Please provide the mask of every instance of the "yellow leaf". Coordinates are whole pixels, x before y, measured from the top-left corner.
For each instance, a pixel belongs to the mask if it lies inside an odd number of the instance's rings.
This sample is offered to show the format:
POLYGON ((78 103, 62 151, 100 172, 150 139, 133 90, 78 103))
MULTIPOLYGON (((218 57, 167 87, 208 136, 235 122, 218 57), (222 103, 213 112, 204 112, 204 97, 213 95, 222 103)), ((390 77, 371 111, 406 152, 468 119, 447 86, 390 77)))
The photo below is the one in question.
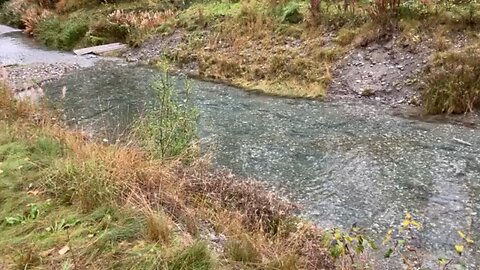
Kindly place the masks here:
POLYGON ((404 228, 409 226, 410 224, 410 220, 406 219, 402 222, 402 227, 404 227, 404 228))
POLYGON ((405 221, 406 220, 411 220, 412 217, 410 213, 406 213, 405 221))
POLYGON ((4 171, 0 169, 0 173, 1 175, 4 171))
POLYGON ((474 242, 471 238, 467 237, 465 239, 468 244, 474 244, 474 242))
POLYGON ((412 220, 411 223, 411 224, 417 228, 418 229, 422 228, 422 225, 421 224, 417 222, 412 220))
POLYGON ((464 247, 463 245, 455 245, 455 251, 460 255, 463 253, 464 247))
POLYGON ((393 232, 393 229, 389 229, 387 232, 385 237, 382 243, 384 245, 390 241, 391 240, 391 236, 393 232))
POLYGON ((465 235, 461 230, 459 230, 457 231, 461 238, 464 239, 465 239, 466 236, 465 235))

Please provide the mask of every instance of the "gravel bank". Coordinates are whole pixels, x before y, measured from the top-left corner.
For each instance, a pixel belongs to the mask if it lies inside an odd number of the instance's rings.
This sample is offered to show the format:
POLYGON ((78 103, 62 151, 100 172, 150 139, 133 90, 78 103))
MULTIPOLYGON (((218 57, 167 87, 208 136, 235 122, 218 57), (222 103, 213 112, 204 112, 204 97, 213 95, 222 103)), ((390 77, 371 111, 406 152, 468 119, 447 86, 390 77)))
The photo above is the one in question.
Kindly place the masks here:
POLYGON ((57 63, 59 64, 42 64, 20 65, 9 66, 3 67, 6 73, 7 81, 8 85, 15 91, 18 92, 26 90, 30 88, 40 86, 45 83, 52 81, 59 78, 67 73, 81 68, 79 65, 75 64, 57 63))

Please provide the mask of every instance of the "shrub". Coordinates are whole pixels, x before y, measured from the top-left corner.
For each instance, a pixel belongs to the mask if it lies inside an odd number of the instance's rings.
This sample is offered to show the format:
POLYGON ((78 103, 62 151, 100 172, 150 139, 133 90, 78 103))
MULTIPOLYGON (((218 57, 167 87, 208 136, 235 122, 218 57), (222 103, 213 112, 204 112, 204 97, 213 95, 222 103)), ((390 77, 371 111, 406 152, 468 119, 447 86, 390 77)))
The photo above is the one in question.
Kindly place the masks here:
POLYGON ((303 16, 301 12, 300 11, 300 7, 299 3, 295 2, 290 2, 283 8, 282 21, 284 23, 298 23, 302 21, 303 20, 303 16))
POLYGON ((440 113, 460 113, 469 112, 480 106, 480 47, 474 48, 470 47, 460 52, 451 52, 439 53, 433 63, 427 71, 424 87, 425 89, 423 96, 424 107, 427 113, 435 114, 440 113))
POLYGON ((28 2, 25 0, 14 0, 8 1, 3 3, 0 7, 0 22, 11 26, 19 28, 23 28, 22 16, 26 11, 28 7, 28 2))
POLYGON ((165 72, 159 81, 155 82, 153 86, 155 95, 155 101, 152 107, 146 114, 137 124, 136 131, 142 142, 144 147, 156 157, 162 159, 175 157, 185 153, 197 136, 196 121, 198 113, 191 101, 191 96, 190 87, 186 85, 185 97, 184 102, 179 102, 179 98, 175 95, 173 82, 168 74, 165 72))
POLYGON ((50 17, 52 18, 47 18, 39 23, 37 31, 37 34, 36 34, 41 41, 43 43, 47 46, 57 48, 59 47, 59 37, 62 29, 61 25, 61 21, 56 17, 50 17))
POLYGON ((59 49, 68 50, 73 49, 78 42, 84 38, 88 30, 88 25, 85 19, 79 18, 72 18, 65 21, 60 20, 58 17, 49 17, 40 22, 38 26, 37 35, 40 40, 47 46, 59 49))
POLYGON ((22 21, 24 25, 25 29, 24 32, 28 34, 33 35, 37 32, 37 27, 40 22, 45 19, 52 15, 51 12, 45 9, 36 7, 33 7, 28 9, 22 17, 22 21))
POLYGON ((375 0, 372 5, 368 10, 369 15, 371 19, 379 23, 383 24, 387 24, 389 23, 391 18, 396 16, 398 14, 401 2, 401 0, 375 0))

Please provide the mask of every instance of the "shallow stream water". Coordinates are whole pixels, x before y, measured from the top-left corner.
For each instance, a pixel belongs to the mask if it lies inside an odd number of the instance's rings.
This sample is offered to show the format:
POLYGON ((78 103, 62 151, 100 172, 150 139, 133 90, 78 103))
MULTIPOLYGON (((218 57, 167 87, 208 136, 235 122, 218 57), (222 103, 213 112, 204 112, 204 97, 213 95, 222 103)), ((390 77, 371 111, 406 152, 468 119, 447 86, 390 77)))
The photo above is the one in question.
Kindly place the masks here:
MULTIPOLYGON (((229 86, 199 81, 191 81, 196 104, 200 112, 199 131, 202 144, 205 148, 212 149, 215 166, 230 168, 236 174, 257 179, 271 185, 304 207, 301 213, 324 227, 342 226, 347 229, 356 224, 379 236, 390 226, 400 224, 407 211, 423 224, 419 249, 430 264, 441 256, 452 255, 454 243, 461 242, 456 230, 462 230, 472 235, 476 242, 480 241, 480 130, 457 125, 416 121, 394 116, 388 106, 341 102, 326 102, 269 97, 246 92, 229 86)), ((52 102, 63 109, 68 123, 89 130, 110 134, 109 139, 124 131, 152 100, 151 84, 159 73, 149 68, 111 62, 101 62, 93 66, 77 71, 44 86, 45 93, 52 102)), ((480 251, 475 249, 468 254, 469 269, 480 269, 480 251)), ((178 78, 178 88, 184 88, 183 79, 178 78)), ((398 265, 387 269, 401 269, 398 265)))

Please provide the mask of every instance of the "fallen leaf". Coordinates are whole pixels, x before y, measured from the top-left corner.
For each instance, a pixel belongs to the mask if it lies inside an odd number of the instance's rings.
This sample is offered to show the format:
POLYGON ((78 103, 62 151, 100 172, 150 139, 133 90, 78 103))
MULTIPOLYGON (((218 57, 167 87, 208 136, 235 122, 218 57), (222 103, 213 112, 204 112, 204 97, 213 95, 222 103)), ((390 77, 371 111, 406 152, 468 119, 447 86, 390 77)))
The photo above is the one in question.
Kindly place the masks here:
POLYGON ((0 173, 1 175, 4 171, 0 169, 0 173))
POLYGON ((47 257, 51 255, 55 250, 55 248, 50 248, 52 249, 49 249, 40 253, 40 256, 45 257, 47 257))
POLYGON ((58 252, 59 255, 63 255, 69 251, 70 249, 68 245, 65 245, 65 246, 61 248, 58 252))
POLYGON ((455 245, 455 251, 460 255, 463 253, 464 247, 463 245, 455 245))
POLYGON ((28 191, 27 194, 36 196, 37 195, 42 192, 38 190, 30 190, 32 191, 28 191))

